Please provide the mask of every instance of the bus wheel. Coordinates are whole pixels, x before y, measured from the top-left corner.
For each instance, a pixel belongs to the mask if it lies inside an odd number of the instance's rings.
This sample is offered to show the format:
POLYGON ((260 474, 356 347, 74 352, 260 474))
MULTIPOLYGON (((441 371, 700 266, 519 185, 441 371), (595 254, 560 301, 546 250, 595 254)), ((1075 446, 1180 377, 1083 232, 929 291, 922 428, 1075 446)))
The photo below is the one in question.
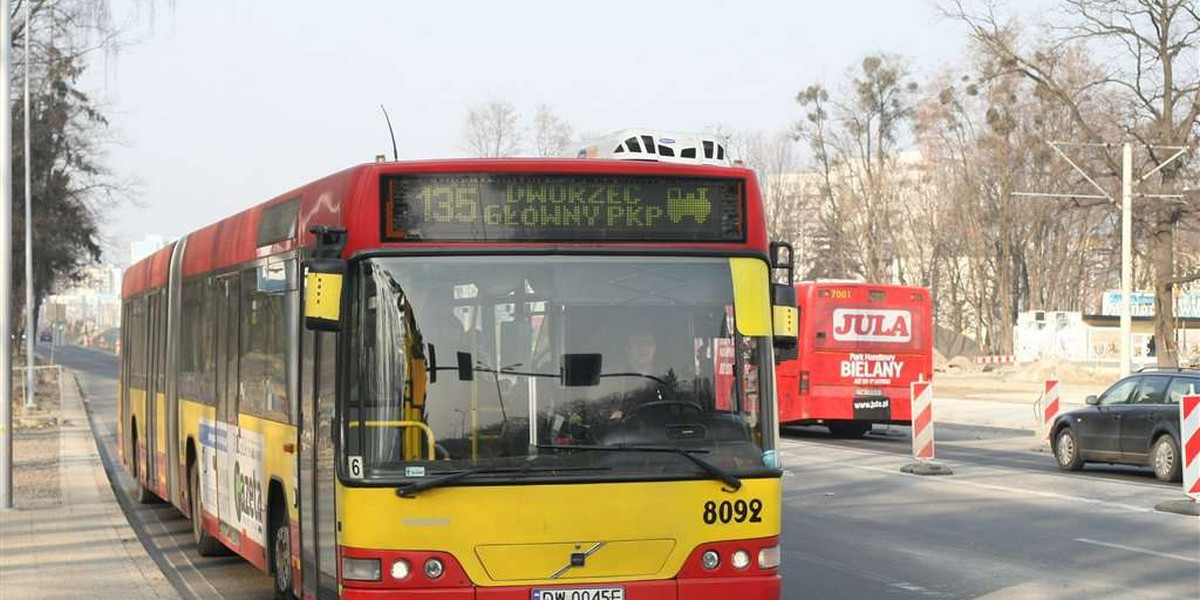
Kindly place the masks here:
POLYGON ((196 544, 199 555, 205 557, 218 556, 226 553, 224 546, 203 528, 203 516, 197 466, 193 463, 189 468, 189 486, 188 493, 191 506, 191 514, 193 539, 196 544))
POLYGON ((868 423, 853 421, 843 421, 839 422, 830 422, 827 425, 833 437, 854 439, 863 437, 868 432, 872 429, 872 425, 868 423))
POLYGON ((275 597, 280 600, 294 600, 292 578, 291 535, 289 518, 285 507, 279 506, 272 511, 271 544, 272 573, 274 581, 275 597))
POLYGON ((138 439, 135 431, 132 437, 133 457, 132 463, 133 465, 133 477, 138 486, 138 490, 136 498, 139 503, 144 505, 156 503, 157 498, 140 479, 140 455, 138 451, 138 439))

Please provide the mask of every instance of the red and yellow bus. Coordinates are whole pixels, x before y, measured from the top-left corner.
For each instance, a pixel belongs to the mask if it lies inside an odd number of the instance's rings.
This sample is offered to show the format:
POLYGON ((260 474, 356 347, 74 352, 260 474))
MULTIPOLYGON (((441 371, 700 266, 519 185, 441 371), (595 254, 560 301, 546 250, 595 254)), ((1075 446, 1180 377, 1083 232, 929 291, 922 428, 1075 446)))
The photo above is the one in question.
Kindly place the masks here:
POLYGON ((798 312, 797 355, 778 361, 776 370, 780 420, 784 424, 822 423, 836 436, 861 437, 876 423, 911 424, 911 400, 910 383, 920 378, 931 379, 933 366, 933 333, 931 299, 928 290, 920 287, 849 282, 816 281, 795 284, 798 312))
POLYGON ((758 185, 751 171, 728 167, 631 161, 504 159, 373 163, 346 169, 194 232, 131 267, 125 276, 119 410, 121 457, 143 487, 143 500, 166 499, 188 516, 201 554, 231 550, 273 575, 279 597, 370 599, 402 597, 624 600, 712 598, 777 599, 781 490, 773 368, 774 321, 769 271, 790 266, 770 255, 758 185), (727 357, 738 376, 716 376, 727 357))

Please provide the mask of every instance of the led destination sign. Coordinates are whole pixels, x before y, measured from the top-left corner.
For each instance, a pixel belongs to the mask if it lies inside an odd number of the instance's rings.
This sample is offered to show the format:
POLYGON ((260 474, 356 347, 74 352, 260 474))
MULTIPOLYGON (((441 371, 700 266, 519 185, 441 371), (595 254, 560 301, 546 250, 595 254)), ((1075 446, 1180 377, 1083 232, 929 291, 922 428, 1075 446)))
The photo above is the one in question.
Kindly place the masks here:
POLYGON ((712 242, 735 242, 744 240, 743 183, 737 179, 646 176, 547 174, 466 174, 399 175, 382 179, 383 240, 387 241, 611 241, 712 242))

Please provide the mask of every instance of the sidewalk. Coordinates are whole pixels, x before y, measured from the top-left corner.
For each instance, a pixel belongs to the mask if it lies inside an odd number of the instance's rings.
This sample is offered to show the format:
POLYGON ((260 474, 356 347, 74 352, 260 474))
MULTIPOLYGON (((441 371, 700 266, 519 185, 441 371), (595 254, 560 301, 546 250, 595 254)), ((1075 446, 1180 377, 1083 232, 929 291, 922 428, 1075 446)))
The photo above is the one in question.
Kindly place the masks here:
POLYGON ((0 511, 0 600, 110 598, 137 600, 178 598, 177 594, 135 536, 117 502, 97 451, 74 377, 69 374, 64 386, 58 461, 61 504, 0 511))

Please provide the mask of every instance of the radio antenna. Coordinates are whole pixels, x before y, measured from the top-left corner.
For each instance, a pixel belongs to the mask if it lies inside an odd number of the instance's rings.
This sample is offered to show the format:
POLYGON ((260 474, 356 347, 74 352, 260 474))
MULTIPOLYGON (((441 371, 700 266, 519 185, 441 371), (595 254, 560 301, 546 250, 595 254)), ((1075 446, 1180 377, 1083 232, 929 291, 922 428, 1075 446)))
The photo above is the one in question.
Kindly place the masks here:
POLYGON ((394 132, 390 118, 383 104, 381 103, 380 107, 385 119, 388 128, 392 143, 394 160, 398 161, 398 148, 394 132))

